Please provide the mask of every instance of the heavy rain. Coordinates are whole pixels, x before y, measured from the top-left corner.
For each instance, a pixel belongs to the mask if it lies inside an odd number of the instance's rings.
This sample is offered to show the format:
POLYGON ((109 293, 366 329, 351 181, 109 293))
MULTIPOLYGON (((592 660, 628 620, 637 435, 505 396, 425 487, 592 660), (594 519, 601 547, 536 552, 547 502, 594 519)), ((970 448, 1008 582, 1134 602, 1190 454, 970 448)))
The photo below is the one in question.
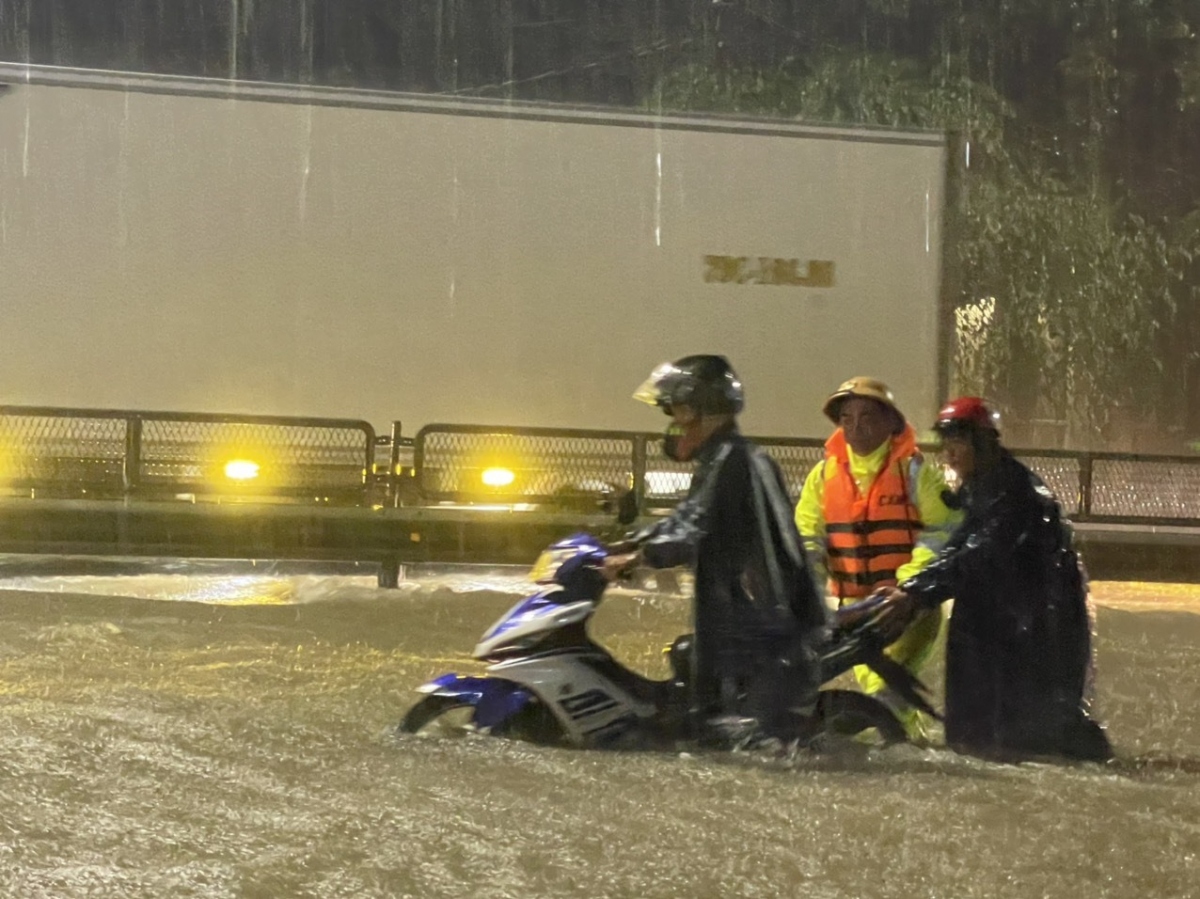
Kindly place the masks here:
MULTIPOLYGON (((1200 8, 1191 2, 959 0, 0 0, 0 633, 0 894, 25 897, 676 897, 1189 897, 1200 880, 1200 569, 1200 8), (714 749, 689 739, 622 750, 570 747, 448 715, 416 734, 397 728, 433 677, 485 674, 473 649, 508 609, 535 591, 529 570, 545 545, 585 529, 607 541, 661 520, 686 491, 690 466, 664 447, 664 418, 629 397, 656 364, 691 353, 728 354, 746 387, 743 427, 776 463, 793 506, 828 450, 830 393, 854 375, 884 379, 932 470, 944 462, 932 427, 948 397, 985 396, 1006 446, 1053 490, 1092 578, 1091 711, 1112 743, 1112 761, 990 756, 948 748, 936 721, 921 738, 885 743, 876 732, 714 749)), ((664 647, 694 627, 692 576, 640 566, 607 590, 589 631, 625 667, 659 681, 676 676, 664 647)), ((945 708, 945 626, 919 676, 945 708)), ((848 671, 833 686, 862 689, 848 671)))

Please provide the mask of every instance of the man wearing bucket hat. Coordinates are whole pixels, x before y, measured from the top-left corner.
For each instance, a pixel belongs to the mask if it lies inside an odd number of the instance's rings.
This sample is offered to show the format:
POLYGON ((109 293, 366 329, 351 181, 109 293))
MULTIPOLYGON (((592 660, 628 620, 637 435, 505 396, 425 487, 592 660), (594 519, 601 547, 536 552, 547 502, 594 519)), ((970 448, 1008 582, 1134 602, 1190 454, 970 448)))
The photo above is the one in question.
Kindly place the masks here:
MULTIPOLYGON (((940 468, 925 461, 916 445, 916 433, 900 411, 888 386, 875 378, 859 376, 845 381, 829 397, 822 410, 837 428, 826 442, 824 459, 808 473, 796 510, 796 521, 812 566, 826 585, 828 599, 839 608, 912 577, 936 557, 960 517, 943 500, 946 484, 940 468)), ((885 653, 916 676, 932 653, 942 622, 942 613, 936 606, 917 615, 885 653)), ((928 739, 925 717, 889 692, 881 677, 861 665, 854 671, 863 691, 887 702, 904 722, 911 738, 919 742, 928 739)))

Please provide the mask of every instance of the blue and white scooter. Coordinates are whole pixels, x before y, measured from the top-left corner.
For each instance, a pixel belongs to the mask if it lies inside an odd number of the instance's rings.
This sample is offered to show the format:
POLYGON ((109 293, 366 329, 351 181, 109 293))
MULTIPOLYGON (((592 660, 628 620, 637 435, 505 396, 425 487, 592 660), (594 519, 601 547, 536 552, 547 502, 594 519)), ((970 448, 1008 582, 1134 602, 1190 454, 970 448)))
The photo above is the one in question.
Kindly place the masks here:
MULTIPOLYGON (((445 674, 417 689, 425 696, 409 710, 398 730, 415 734, 453 710, 469 709, 469 727, 482 732, 544 744, 596 748, 669 748, 687 737, 691 635, 680 636, 668 650, 672 676, 662 681, 648 679, 624 667, 587 635, 587 622, 600 604, 607 582, 601 570, 608 551, 595 537, 580 533, 553 545, 541 555, 530 576, 540 589, 519 602, 486 631, 472 655, 490 663, 484 675, 445 674)), ((821 653, 821 679, 826 683, 859 663, 871 664, 880 673, 915 705, 933 712, 921 694, 922 684, 882 656, 870 615, 850 615, 857 623, 844 629, 836 628, 821 653)), ((874 727, 884 743, 904 741, 906 732, 897 717, 880 701, 853 690, 822 689, 807 738, 826 730, 852 734, 874 727)))

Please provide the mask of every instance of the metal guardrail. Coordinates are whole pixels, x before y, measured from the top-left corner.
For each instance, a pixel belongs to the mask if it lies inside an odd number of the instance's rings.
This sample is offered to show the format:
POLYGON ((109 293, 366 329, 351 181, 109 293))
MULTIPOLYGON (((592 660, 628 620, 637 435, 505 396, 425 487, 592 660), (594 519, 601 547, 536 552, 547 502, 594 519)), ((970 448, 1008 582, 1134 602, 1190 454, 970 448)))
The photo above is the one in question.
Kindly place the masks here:
POLYGON ((369 501, 376 437, 370 424, 357 420, 13 406, 0 406, 0 488, 10 495, 63 498, 233 498, 359 504, 369 501))
MULTIPOLYGON (((688 490, 692 464, 672 461, 662 453, 662 433, 575 430, 435 424, 422 427, 414 440, 414 472, 419 496, 430 502, 491 503, 520 503, 534 505, 603 505, 632 489, 640 511, 672 505, 688 490)), ((793 492, 797 494, 810 467, 823 457, 823 440, 803 438, 764 438, 755 440, 779 462, 793 492)))
POLYGON ((1145 524, 1191 526, 1200 524, 1200 457, 1047 450, 1014 450, 1015 454, 1041 476, 1060 501, 1066 514, 1075 521, 1118 524, 1145 524))
POLYGON ((636 432, 518 428, 433 424, 420 429, 414 441, 414 471, 419 495, 428 502, 513 503, 571 505, 575 501, 594 502, 618 496, 632 489, 640 506, 666 493, 665 483, 686 483, 688 467, 662 457, 660 437, 636 432), (663 479, 647 481, 646 471, 662 472, 663 479))
MULTIPOLYGON (((687 488, 691 467, 664 457, 661 433, 440 424, 425 425, 411 442, 413 467, 403 465, 410 441, 401 439, 399 422, 393 424, 389 457, 376 462, 377 437, 370 424, 360 420, 11 406, 0 406, 0 493, 51 498, 227 499, 307 502, 353 506, 423 506, 443 503, 525 505, 577 512, 613 511, 630 490, 638 512, 647 513, 673 505, 687 488), (254 477, 231 478, 229 464, 238 460, 253 469, 254 477)), ((1200 526, 1200 456, 1159 456, 1020 449, 1016 454, 1041 475, 1073 521, 1107 524, 1200 526)), ((778 461, 793 495, 798 495, 809 470, 824 456, 822 439, 756 438, 756 442, 778 461)))
MULTIPOLYGON (((662 434, 434 424, 423 427, 414 440, 417 492, 427 501, 562 504, 588 502, 604 504, 615 494, 632 489, 642 512, 672 504, 686 488, 690 465, 668 461, 662 454, 662 434), (484 483, 486 471, 508 471, 512 481, 484 483)), ((1075 521, 1135 525, 1200 525, 1200 457, 1018 449, 1013 452, 1039 474, 1058 498, 1066 514, 1075 521)), ((793 497, 798 495, 809 471, 823 456, 823 438, 754 438, 780 465, 793 497)))

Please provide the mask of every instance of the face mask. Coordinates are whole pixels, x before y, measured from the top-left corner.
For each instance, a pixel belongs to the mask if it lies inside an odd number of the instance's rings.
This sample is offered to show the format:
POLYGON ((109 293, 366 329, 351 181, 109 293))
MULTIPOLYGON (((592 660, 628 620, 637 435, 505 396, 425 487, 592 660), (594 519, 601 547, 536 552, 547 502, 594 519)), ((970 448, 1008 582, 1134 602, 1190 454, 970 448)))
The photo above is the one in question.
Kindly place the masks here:
POLYGON ((666 430, 663 442, 663 453, 670 460, 679 462, 686 461, 686 457, 680 456, 680 443, 683 437, 683 428, 679 425, 672 422, 666 430))

